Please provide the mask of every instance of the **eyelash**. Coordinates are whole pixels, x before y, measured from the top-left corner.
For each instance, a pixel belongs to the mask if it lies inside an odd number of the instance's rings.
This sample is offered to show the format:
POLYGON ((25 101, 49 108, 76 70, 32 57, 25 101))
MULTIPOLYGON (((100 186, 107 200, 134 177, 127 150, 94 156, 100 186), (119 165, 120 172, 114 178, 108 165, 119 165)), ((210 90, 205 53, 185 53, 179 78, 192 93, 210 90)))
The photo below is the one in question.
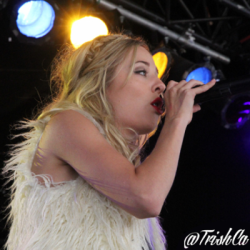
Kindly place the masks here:
POLYGON ((143 72, 145 74, 142 76, 146 76, 147 75, 147 71, 145 70, 138 70, 134 72, 137 74, 138 74, 142 75, 139 73, 143 72))

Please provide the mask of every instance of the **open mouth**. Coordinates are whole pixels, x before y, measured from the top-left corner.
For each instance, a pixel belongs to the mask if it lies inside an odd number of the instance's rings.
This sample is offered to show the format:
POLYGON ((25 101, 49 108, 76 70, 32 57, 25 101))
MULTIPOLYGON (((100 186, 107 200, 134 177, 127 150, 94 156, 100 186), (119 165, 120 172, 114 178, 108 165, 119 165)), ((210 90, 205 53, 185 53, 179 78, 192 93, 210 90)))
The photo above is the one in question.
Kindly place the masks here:
POLYGON ((161 115, 162 114, 164 113, 165 109, 165 102, 163 98, 161 97, 157 97, 151 104, 157 112, 157 113, 161 115))

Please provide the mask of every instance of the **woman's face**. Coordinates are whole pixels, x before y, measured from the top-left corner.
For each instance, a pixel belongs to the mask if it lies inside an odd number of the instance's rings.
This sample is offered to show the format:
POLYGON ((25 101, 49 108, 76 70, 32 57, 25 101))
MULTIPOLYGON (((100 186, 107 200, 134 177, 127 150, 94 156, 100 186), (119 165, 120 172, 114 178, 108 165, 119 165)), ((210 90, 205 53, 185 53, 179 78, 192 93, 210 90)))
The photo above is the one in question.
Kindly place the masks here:
MULTIPOLYGON (((107 90, 107 96, 113 108, 116 122, 119 128, 132 128, 140 135, 149 133, 155 129, 158 123, 159 118, 162 113, 161 107, 162 103, 161 99, 159 98, 165 89, 165 85, 158 77, 157 70, 151 54, 143 47, 139 46, 136 53, 135 62, 132 75, 126 83, 125 82, 131 68, 133 53, 133 48, 128 54, 122 63, 116 70, 115 78, 114 79, 109 86, 107 90)), ((128 130, 122 130, 123 135, 128 135, 133 134, 128 130)))

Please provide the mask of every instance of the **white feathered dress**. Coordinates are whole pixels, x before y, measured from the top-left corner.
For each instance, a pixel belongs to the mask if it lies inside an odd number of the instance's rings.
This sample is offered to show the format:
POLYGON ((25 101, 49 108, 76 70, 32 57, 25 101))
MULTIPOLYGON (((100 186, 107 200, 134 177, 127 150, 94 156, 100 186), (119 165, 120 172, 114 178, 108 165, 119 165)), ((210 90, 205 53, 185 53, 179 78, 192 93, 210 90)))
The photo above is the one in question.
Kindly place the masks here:
MULTIPOLYGON (((24 142, 19 144, 12 152, 12 157, 6 164, 4 171, 9 172, 14 171, 12 176, 14 180, 13 189, 14 190, 10 205, 10 215, 11 227, 6 247, 9 250, 143 250, 166 250, 166 240, 158 218, 138 219, 120 208, 103 195, 90 186, 86 181, 79 176, 76 180, 69 181, 57 184, 52 183, 50 176, 42 175, 46 185, 39 184, 38 180, 31 170, 32 162, 41 137, 45 127, 51 117, 46 117, 45 119, 36 121, 30 121, 22 126, 25 127, 34 128, 29 132, 22 135, 27 138, 24 142)), ((103 135, 105 134, 99 124, 87 113, 81 110, 77 110, 95 124, 103 135)))

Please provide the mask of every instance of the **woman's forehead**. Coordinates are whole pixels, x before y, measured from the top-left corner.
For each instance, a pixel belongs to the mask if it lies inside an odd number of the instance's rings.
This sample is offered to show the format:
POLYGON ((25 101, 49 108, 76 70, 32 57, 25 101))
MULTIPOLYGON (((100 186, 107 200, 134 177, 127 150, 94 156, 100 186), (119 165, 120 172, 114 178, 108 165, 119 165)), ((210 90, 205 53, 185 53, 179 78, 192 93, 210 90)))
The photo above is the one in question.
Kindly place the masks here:
POLYGON ((149 52, 149 51, 144 48, 145 47, 140 46, 137 48, 136 57, 135 56, 136 60, 143 61, 141 60, 146 61, 150 64, 153 62, 154 62, 152 56, 149 52))
POLYGON ((126 64, 126 67, 131 67, 133 63, 133 61, 138 62, 144 62, 145 65, 149 66, 153 65, 151 66, 155 67, 155 64, 151 54, 150 54, 148 50, 141 46, 138 46, 135 55, 135 60, 133 60, 134 53, 134 49, 131 49, 127 55, 124 61, 123 60, 123 64, 126 64))

